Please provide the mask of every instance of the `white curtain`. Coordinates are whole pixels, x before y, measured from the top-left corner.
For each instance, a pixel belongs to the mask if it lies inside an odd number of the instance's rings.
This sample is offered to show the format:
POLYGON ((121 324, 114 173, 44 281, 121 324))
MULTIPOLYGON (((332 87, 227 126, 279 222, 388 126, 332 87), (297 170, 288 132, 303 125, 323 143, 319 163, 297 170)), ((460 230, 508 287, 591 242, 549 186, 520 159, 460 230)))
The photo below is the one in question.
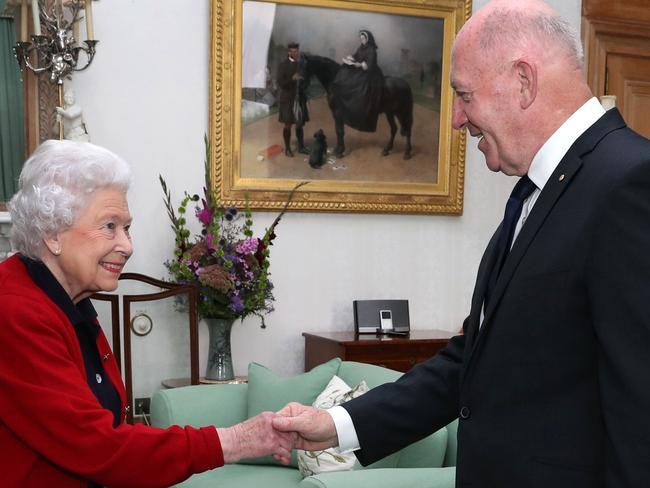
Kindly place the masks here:
POLYGON ((246 0, 243 4, 243 29, 242 52, 242 88, 264 88, 266 84, 266 72, 268 53, 273 26, 276 4, 246 0))

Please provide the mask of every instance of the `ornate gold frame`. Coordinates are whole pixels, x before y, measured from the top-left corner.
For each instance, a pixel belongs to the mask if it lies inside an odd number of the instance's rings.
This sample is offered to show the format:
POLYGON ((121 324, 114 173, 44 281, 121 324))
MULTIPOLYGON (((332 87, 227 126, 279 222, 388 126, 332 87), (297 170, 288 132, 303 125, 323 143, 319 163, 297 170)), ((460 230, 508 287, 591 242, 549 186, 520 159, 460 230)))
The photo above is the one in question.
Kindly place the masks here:
MULTIPOLYGON (((461 214, 463 209, 463 196, 465 145, 465 131, 454 131, 451 127, 453 93, 448 83, 451 57, 451 46, 456 33, 471 14, 471 0, 275 0, 276 3, 370 11, 379 11, 385 13, 438 18, 444 20, 441 109, 437 183, 387 183, 320 180, 311 182, 298 190, 289 207, 294 210, 312 211, 386 213, 461 214)), ((241 110, 242 22, 243 0, 211 0, 210 136, 212 159, 211 176, 213 185, 225 205, 241 205, 247 198, 251 208, 264 210, 277 209, 283 206, 289 192, 298 180, 285 179, 241 178, 240 144, 241 140, 241 110)))

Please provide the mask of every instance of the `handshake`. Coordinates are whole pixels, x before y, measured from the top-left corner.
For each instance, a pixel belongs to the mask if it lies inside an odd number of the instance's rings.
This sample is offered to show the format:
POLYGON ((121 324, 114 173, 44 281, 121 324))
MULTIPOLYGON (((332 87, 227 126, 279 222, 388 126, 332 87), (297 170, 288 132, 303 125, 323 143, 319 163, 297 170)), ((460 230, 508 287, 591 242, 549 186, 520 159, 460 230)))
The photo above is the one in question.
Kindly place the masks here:
POLYGON ((326 411, 294 403, 290 403, 276 413, 270 412, 264 412, 243 422, 228 428, 217 428, 226 464, 233 463, 245 458, 251 458, 268 455, 272 455, 276 460, 289 465, 292 449, 321 450, 338 445, 338 440, 335 425, 330 415, 326 411))

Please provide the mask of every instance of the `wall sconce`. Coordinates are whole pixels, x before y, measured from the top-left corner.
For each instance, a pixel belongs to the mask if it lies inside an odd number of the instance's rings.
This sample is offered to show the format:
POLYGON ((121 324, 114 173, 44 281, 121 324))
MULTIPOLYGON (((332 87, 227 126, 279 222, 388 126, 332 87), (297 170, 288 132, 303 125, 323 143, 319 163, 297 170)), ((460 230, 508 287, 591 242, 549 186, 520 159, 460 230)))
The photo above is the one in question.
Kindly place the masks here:
MULTIPOLYGON (((22 71, 26 68, 40 76, 47 72, 50 82, 58 85, 59 106, 64 107, 63 78, 71 76, 72 72, 86 70, 93 61, 98 41, 94 37, 92 9, 92 0, 29 0, 21 0, 21 23, 20 40, 14 46, 14 54, 22 71), (81 45, 79 30, 80 14, 83 9, 85 16, 86 32, 87 38, 81 45), (31 3, 33 27, 33 34, 28 41, 28 3, 31 3)), ((59 138, 63 140, 63 122, 59 123, 59 138)))

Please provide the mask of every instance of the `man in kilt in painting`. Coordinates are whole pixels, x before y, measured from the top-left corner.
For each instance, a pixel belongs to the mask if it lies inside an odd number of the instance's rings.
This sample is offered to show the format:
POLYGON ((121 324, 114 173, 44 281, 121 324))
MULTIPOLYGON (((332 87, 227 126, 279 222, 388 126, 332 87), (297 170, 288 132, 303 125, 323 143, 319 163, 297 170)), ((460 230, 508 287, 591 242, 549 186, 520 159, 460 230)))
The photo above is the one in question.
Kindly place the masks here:
POLYGON ((304 146, 304 137, 303 126, 309 120, 309 116, 306 102, 307 98, 305 92, 305 82, 300 75, 300 64, 302 60, 300 56, 299 46, 298 42, 289 42, 288 47, 288 56, 279 64, 277 72, 277 81, 279 89, 279 122, 284 123, 283 136, 286 156, 293 157, 293 153, 290 146, 291 132, 291 126, 295 124, 295 133, 297 141, 298 153, 309 154, 309 150, 304 146))

